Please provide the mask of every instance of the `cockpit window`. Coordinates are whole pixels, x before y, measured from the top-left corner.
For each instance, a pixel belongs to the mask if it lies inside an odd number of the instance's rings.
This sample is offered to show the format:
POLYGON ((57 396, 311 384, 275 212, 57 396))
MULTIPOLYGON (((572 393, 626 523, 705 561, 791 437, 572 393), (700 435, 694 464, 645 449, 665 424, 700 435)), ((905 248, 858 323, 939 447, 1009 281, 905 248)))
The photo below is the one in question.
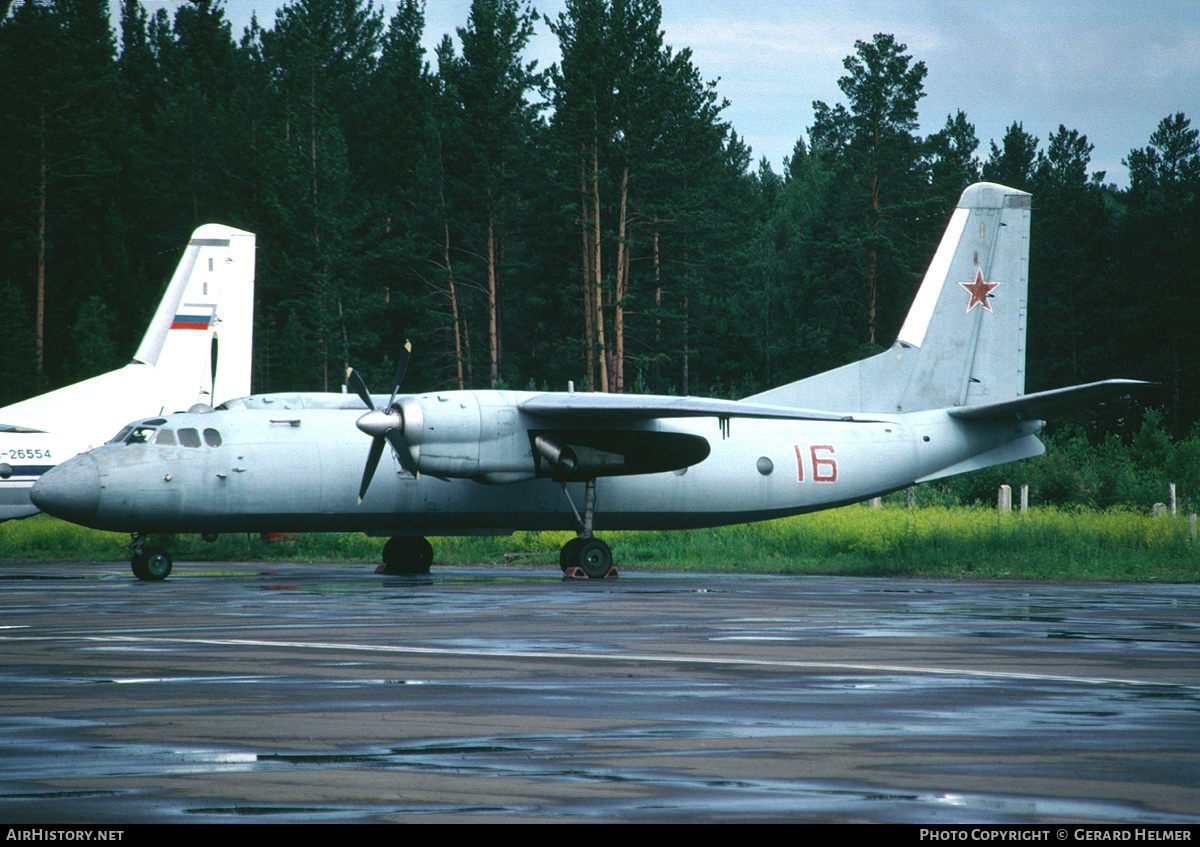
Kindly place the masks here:
POLYGON ((168 423, 163 419, 154 419, 128 425, 119 432, 109 443, 139 444, 152 443, 165 446, 180 446, 198 449, 204 443, 211 447, 220 447, 222 443, 221 435, 216 429, 206 428, 203 433, 203 443, 199 429, 193 428, 184 428, 177 431, 169 428, 159 429, 159 425, 168 423))
POLYGON ((153 440, 156 428, 152 426, 136 425, 123 441, 126 445, 147 443, 153 440))
POLYGON ((178 440, 181 445, 187 447, 200 447, 201 444, 199 432, 193 428, 186 428, 178 430, 178 440))
POLYGON ((161 443, 174 443, 164 441, 159 438, 156 442, 155 435, 158 427, 166 423, 164 418, 154 418, 126 425, 107 443, 139 444, 152 442, 161 443))

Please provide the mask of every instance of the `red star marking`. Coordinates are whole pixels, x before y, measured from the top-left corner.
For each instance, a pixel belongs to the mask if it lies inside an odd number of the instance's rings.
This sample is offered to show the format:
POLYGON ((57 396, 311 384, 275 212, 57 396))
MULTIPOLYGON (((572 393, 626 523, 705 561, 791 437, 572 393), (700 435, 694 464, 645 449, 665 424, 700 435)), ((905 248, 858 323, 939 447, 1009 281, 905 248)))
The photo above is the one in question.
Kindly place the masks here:
POLYGON ((968 314, 976 305, 980 305, 988 311, 993 311, 987 297, 1000 283, 984 281, 981 269, 977 269, 975 280, 971 283, 959 283, 971 296, 966 310, 968 314))

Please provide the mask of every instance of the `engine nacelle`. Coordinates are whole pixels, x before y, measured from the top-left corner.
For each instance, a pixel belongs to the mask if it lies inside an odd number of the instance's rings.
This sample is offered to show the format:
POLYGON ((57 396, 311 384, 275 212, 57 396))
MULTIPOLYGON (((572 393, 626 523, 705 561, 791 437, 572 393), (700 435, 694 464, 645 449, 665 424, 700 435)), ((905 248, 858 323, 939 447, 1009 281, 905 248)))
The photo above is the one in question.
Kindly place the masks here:
POLYGON ((500 391, 450 391, 402 398, 397 403, 403 422, 403 432, 421 472, 434 476, 477 479, 483 482, 505 483, 530 479, 536 476, 536 467, 529 440, 520 426, 515 397, 500 391))
POLYGON ((512 483, 545 476, 560 481, 584 481, 594 477, 667 472, 698 464, 710 454, 709 443, 699 435, 631 425, 577 429, 531 429, 518 410, 519 397, 511 391, 452 391, 399 398, 390 414, 393 425, 400 428, 420 472, 437 477, 473 479, 485 483, 512 483))

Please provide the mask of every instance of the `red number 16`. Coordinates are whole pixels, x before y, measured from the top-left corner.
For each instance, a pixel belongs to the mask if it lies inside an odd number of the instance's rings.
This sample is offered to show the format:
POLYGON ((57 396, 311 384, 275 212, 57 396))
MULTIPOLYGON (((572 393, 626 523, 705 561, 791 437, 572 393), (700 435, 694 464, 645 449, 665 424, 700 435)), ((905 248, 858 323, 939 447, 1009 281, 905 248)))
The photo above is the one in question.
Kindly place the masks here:
MULTIPOLYGON (((813 482, 828 483, 836 482, 838 477, 837 462, 833 455, 835 451, 833 445, 809 445, 809 451, 813 482)), ((795 449, 798 472, 798 482, 805 482, 804 462, 800 446, 795 444, 795 449)))

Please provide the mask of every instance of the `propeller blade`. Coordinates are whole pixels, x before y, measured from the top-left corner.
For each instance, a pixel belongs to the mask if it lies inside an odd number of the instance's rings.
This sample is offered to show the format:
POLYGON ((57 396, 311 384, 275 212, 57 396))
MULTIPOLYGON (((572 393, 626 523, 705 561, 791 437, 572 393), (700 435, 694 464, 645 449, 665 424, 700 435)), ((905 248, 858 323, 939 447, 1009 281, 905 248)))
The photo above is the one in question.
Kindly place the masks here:
POLYGON ((399 429, 390 429, 385 432, 385 436, 395 452, 403 469, 419 479, 419 474, 417 463, 405 438, 399 429))
POLYGON ((372 443, 359 492, 358 501, 360 504, 364 498, 374 474, 384 449, 384 439, 377 437, 372 440, 372 443))
POLYGON ((391 445, 403 469, 418 479, 420 475, 417 466, 417 462, 403 433, 403 413, 395 404, 409 361, 412 344, 407 340, 399 355, 395 374, 393 391, 387 407, 382 410, 377 408, 362 377, 352 368, 347 368, 346 379, 347 388, 357 394, 369 410, 357 420, 358 428, 373 438, 359 492, 359 504, 363 500, 375 473, 384 449, 385 442, 391 445))
POLYGON ((376 407, 361 376, 352 368, 347 368, 347 384, 348 388, 359 396, 369 410, 375 410, 376 407))
POLYGON ((391 398, 389 402, 389 409, 394 403, 407 369, 411 352, 411 342, 406 340, 405 344, 399 355, 393 385, 393 390, 391 398))

